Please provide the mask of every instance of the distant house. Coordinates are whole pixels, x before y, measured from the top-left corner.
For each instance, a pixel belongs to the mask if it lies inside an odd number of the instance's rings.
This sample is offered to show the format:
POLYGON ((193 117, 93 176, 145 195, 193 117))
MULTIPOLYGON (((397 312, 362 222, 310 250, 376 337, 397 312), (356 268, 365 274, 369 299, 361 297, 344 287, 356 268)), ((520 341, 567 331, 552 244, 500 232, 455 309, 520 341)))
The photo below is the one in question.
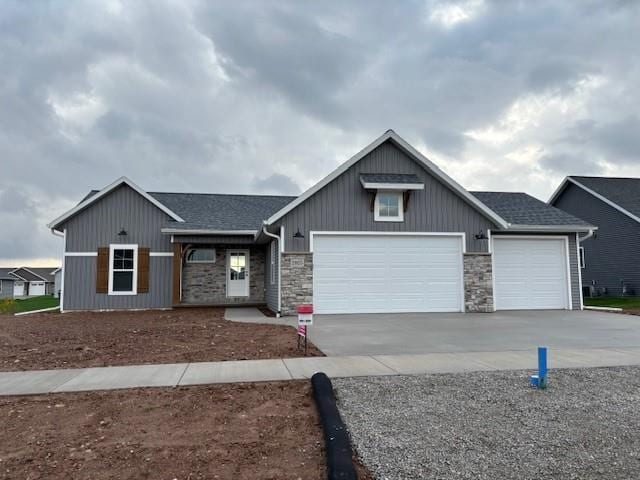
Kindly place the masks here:
POLYGON ((0 268, 0 298, 13 298, 30 297, 46 295, 52 295, 54 292, 54 286, 55 278, 54 271, 55 267, 38 268, 32 267, 14 267, 10 268, 0 268))
POLYGON ((301 303, 313 303, 316 313, 477 312, 520 309, 582 309, 577 246, 577 238, 596 227, 523 193, 469 192, 390 129, 299 197, 147 192, 123 176, 100 191, 92 191, 79 204, 50 223, 49 228, 64 239, 62 310, 98 310, 164 308, 188 305, 239 305, 264 304, 277 313, 293 314, 301 303))
POLYGON ((580 243, 580 262, 584 294, 588 296, 640 296, 640 178, 625 178, 569 176, 561 184, 549 200, 550 204, 599 227, 594 235, 585 237, 580 243))

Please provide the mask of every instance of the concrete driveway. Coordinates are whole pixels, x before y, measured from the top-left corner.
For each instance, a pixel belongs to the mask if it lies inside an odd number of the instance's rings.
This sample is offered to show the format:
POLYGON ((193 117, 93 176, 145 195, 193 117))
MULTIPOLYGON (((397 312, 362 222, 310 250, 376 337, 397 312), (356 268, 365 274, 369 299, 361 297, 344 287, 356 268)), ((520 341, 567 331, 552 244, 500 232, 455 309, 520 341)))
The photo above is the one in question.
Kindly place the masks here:
POLYGON ((310 329, 310 339, 326 354, 332 356, 413 354, 443 352, 491 352, 532 349, 540 345, 558 348, 619 348, 640 346, 640 317, 628 315, 590 311, 517 311, 486 314, 381 314, 341 315, 314 315, 314 324, 310 329))

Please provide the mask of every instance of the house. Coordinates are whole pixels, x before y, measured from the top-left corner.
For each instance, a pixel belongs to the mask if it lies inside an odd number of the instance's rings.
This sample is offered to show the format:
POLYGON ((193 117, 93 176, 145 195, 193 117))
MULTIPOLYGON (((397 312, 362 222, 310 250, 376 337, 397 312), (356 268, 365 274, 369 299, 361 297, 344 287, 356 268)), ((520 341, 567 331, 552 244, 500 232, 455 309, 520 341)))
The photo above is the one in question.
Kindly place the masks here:
POLYGON ((57 268, 50 272, 50 274, 54 277, 54 281, 53 296, 58 299, 60 294, 61 288, 62 272, 62 268, 57 268))
POLYGON ((23 267, 15 268, 0 268, 0 298, 16 298, 49 295, 53 294, 54 290, 54 277, 51 273, 54 267, 45 268, 23 267))
POLYGON ((391 129, 298 197, 146 192, 124 176, 100 191, 93 191, 76 206, 48 224, 54 233, 64 238, 61 309, 68 310, 148 309, 190 305, 264 305, 281 314, 292 314, 299 304, 312 302, 317 313, 421 312, 488 312, 507 309, 581 309, 582 303, 578 254, 578 236, 596 228, 586 222, 523 193, 468 192, 391 129))
POLYGON ((581 267, 585 296, 640 296, 640 258, 638 254, 640 250, 640 178, 620 178, 577 176, 568 176, 559 186, 549 200, 550 204, 598 225, 598 231, 591 236, 586 236, 580 243, 581 267))

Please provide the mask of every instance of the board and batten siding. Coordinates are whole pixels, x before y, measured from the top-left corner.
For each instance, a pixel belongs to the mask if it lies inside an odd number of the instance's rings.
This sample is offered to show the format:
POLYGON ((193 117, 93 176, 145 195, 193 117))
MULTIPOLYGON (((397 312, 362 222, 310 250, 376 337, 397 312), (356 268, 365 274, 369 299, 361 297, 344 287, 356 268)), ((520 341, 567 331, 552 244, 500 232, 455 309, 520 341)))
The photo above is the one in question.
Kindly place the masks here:
MULTIPOLYGON (((74 253, 85 252, 95 253, 101 247, 107 247, 111 244, 137 244, 139 248, 149 248, 151 252, 172 252, 170 236, 160 233, 170 217, 128 186, 122 185, 58 227, 66 230, 65 241, 65 251, 74 253), (126 236, 117 235, 122 230, 127 232, 126 236)), ((172 278, 172 257, 150 257, 149 280, 149 292, 135 295, 109 295, 105 293, 96 293, 97 256, 65 256, 64 261, 64 310, 169 308, 172 304, 171 288, 172 278)))
POLYGON ((265 275, 264 279, 265 289, 265 300, 268 308, 275 312, 278 312, 278 278, 279 274, 278 265, 278 241, 273 240, 265 245, 266 250, 265 263, 265 275), (275 249, 276 255, 273 257, 275 261, 274 268, 274 283, 271 283, 271 264, 272 254, 275 249))
POLYGON ((488 240, 476 240, 474 234, 496 228, 492 222, 388 140, 364 157, 349 169, 283 217, 279 223, 285 227, 285 252, 309 252, 309 231, 369 231, 392 232, 465 232, 467 252, 488 252, 488 240), (407 210, 403 222, 376 222, 371 207, 373 194, 364 190, 359 177, 364 173, 416 174, 425 184, 425 189, 411 192, 407 210), (293 234, 298 231, 304 233, 304 239, 293 238, 293 234))
POLYGON ((553 205, 598 227, 595 235, 581 243, 585 251, 585 267, 582 271, 583 286, 593 285, 597 288, 607 288, 606 296, 622 296, 622 282, 624 281, 633 291, 632 295, 640 297, 640 224, 631 218, 590 194, 579 187, 569 183, 553 205))
POLYGON ((96 293, 96 284, 97 270, 96 257, 66 257, 64 275, 64 310, 99 310, 124 309, 170 308, 172 304, 171 290, 172 282, 172 257, 150 257, 149 282, 149 292, 135 295, 112 295, 96 293))
MULTIPOLYGON (((539 233, 534 235, 539 237, 548 236, 565 236, 568 238, 569 254, 569 264, 571 289, 572 309, 577 310, 581 310, 581 294, 580 285, 579 266, 577 252, 576 234, 573 232, 569 233, 539 233)), ((505 231, 500 232, 492 232, 492 235, 496 237, 502 235, 519 236, 517 235, 531 236, 531 233, 521 233, 505 231)))

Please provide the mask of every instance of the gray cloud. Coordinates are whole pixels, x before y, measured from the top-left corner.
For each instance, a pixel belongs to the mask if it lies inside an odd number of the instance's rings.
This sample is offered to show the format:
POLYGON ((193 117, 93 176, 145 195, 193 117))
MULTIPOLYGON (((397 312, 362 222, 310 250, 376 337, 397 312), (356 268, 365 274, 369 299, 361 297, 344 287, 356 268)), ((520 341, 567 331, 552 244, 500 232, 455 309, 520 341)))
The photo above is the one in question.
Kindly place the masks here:
POLYGON ((43 225, 79 200, 89 189, 101 187, 126 174, 146 189, 172 191, 297 193, 326 174, 389 127, 449 169, 460 182, 473 187, 525 190, 545 199, 561 176, 575 172, 640 174, 638 132, 640 127, 635 106, 640 104, 639 31, 640 12, 637 1, 524 2, 468 1, 352 2, 205 1, 77 2, 71 4, 8 0, 0 11, 0 46, 3 67, 0 88, 0 193, 13 207, 0 207, 1 222, 11 233, 1 236, 0 263, 16 258, 58 256, 61 244, 43 225), (457 4, 466 17, 447 24, 447 8, 457 4), (499 132, 498 137, 470 135, 477 132, 499 132))

